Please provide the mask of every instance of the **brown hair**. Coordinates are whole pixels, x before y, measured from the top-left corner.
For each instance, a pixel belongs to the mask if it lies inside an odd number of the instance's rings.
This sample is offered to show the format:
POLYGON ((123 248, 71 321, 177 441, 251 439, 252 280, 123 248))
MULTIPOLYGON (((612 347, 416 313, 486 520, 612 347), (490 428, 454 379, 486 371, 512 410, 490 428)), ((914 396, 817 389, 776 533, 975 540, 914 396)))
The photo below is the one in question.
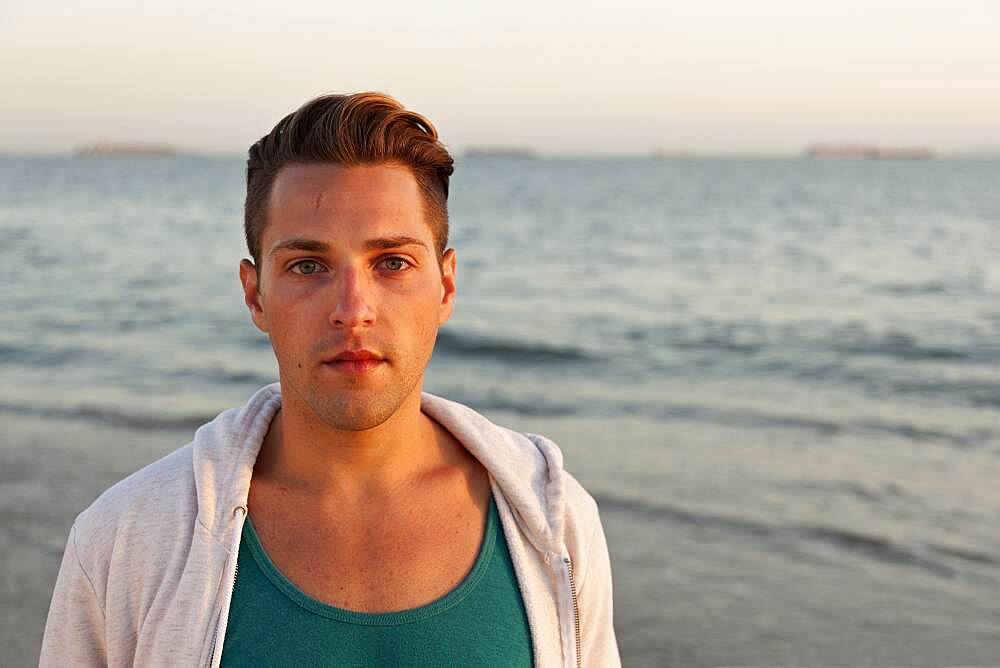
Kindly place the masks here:
POLYGON ((436 129, 424 116, 405 109, 395 98, 376 92, 364 92, 351 95, 328 95, 315 98, 284 118, 266 135, 250 147, 248 154, 244 225, 248 249, 259 272, 261 265, 261 242, 266 224, 272 185, 281 168, 289 164, 334 163, 346 166, 368 165, 394 162, 410 167, 423 196, 425 216, 431 228, 439 260, 447 246, 448 230, 447 200, 450 175, 453 171, 453 158, 439 140, 436 129))

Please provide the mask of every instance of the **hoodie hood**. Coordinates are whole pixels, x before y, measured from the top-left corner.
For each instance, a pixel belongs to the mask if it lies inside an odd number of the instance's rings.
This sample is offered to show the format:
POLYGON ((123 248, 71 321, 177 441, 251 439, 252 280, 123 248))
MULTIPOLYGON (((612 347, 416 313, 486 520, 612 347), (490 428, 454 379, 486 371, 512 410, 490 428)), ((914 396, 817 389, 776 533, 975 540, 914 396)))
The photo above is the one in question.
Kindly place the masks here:
MULTIPOLYGON (((421 410, 448 430, 484 467, 509 504, 519 526, 536 550, 542 553, 562 552, 564 535, 564 492, 563 459, 558 446, 543 436, 519 433, 497 425, 469 407, 425 392, 421 400, 421 410)), ((253 466, 272 419, 281 406, 280 383, 276 382, 258 389, 244 406, 227 410, 197 430, 193 442, 193 453, 199 522, 221 539, 237 508, 246 506, 253 466)))

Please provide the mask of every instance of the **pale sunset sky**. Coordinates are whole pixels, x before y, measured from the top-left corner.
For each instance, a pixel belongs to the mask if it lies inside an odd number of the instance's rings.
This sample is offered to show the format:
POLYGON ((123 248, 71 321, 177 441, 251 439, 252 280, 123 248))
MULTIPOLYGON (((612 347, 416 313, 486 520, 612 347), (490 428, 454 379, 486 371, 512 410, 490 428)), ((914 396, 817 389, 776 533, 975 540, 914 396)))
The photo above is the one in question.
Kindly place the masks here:
POLYGON ((859 0, 708 0, 600 3, 510 0, 503 2, 316 2, 245 0, 217 3, 200 0, 3 0, 0 4, 0 75, 5 97, 0 109, 0 152, 65 152, 92 141, 163 142, 187 150, 240 154, 279 119, 315 94, 383 90, 432 120, 453 151, 475 146, 521 146, 559 154, 642 154, 657 149, 713 154, 796 154, 811 142, 868 142, 890 147, 926 146, 943 153, 1000 153, 1000 0, 954 0, 950 2, 859 0))

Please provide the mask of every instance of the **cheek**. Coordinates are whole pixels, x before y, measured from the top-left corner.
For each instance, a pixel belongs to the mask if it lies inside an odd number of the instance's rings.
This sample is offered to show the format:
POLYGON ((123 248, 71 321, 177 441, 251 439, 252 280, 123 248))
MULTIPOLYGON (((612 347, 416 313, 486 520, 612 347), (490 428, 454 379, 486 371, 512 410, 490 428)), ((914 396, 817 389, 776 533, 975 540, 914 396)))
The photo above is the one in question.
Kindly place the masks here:
POLYGON ((269 335, 277 358, 286 360, 301 354, 303 350, 308 349, 308 341, 313 337, 309 334, 314 328, 318 316, 309 317, 302 308, 296 308, 284 303, 279 306, 268 310, 268 319, 270 324, 269 335))
POLYGON ((383 302, 380 314, 381 326, 376 325, 376 330, 400 347, 406 347, 415 352, 432 347, 437 334, 438 324, 438 302, 423 293, 416 295, 401 295, 383 302))

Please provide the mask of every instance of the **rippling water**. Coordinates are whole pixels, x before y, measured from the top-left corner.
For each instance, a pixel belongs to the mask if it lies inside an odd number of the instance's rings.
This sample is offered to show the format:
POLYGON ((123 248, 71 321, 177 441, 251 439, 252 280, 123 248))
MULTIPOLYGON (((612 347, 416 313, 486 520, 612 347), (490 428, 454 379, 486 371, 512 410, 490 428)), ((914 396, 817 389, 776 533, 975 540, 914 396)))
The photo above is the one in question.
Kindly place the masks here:
MULTIPOLYGON (((1000 664, 1000 291, 1000 162, 601 160, 472 158, 459 162, 451 190, 452 244, 458 251, 459 294, 454 317, 442 330, 425 388, 472 405, 507 425, 547 434, 562 444, 569 467, 599 499, 614 561, 619 642, 627 665, 697 665, 781 663, 948 665, 1000 664)), ((269 342, 251 325, 238 282, 243 176, 241 159, 34 158, 0 156, 0 371, 0 414, 6 437, 0 453, 0 500, 6 516, 0 543, 4 605, 0 639, 28 664, 35 660, 44 614, 69 521, 108 483, 188 440, 195 427, 277 377, 269 342)))

